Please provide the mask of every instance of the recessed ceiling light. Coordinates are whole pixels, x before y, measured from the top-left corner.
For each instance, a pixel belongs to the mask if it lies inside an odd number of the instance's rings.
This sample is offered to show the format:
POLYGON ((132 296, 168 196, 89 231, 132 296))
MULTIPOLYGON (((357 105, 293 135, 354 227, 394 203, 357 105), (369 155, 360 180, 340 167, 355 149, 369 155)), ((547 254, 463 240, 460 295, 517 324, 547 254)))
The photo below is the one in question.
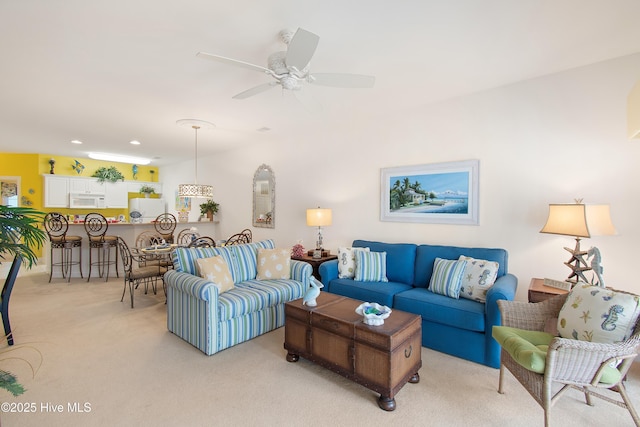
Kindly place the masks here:
POLYGON ((108 161, 146 165, 152 161, 148 158, 136 157, 116 154, 89 152, 88 157, 92 159, 108 161))
POLYGON ((140 142, 136 140, 132 140, 131 142, 130 140, 130 144, 134 145, 138 145, 142 144, 140 142))
POLYGON ((83 142, 79 140, 72 140, 71 143, 76 144, 82 144, 83 142))

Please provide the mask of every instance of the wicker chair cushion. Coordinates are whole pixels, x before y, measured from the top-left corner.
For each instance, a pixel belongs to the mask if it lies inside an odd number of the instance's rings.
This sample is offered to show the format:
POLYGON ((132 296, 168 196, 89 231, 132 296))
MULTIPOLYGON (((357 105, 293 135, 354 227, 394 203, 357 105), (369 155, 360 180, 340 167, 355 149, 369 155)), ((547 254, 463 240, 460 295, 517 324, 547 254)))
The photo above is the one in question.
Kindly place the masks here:
POLYGON ((640 302, 638 296, 586 284, 577 284, 572 290, 568 296, 558 316, 558 330, 561 337, 600 343, 613 343, 623 341, 630 338, 640 313, 640 302))
MULTIPOLYGON (((541 374, 545 372, 547 350, 551 342, 555 337, 547 332, 525 330, 503 326, 494 326, 492 332, 493 337, 501 346, 516 362, 527 370, 541 374)), ((612 366, 605 366, 600 382, 607 384, 613 384, 619 381, 621 377, 620 371, 612 366)))

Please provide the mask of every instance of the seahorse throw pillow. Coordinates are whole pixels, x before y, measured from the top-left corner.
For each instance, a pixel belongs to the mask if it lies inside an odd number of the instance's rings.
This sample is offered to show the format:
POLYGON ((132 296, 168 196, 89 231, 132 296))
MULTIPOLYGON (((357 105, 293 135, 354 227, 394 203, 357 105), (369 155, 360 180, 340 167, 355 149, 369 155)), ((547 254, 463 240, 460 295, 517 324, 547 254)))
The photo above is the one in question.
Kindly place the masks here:
POLYGON ((623 341, 630 337, 640 314, 640 297, 633 295, 583 283, 578 283, 571 291, 558 316, 558 331, 561 337, 600 343, 611 343, 623 341))
POLYGON ((356 265, 356 259, 355 252, 359 250, 369 252, 370 248, 366 247, 362 248, 360 247, 338 247, 338 278, 346 278, 353 279, 355 275, 356 265))
POLYGON ((483 303, 486 302, 486 296, 487 292, 493 285, 496 279, 499 266, 499 262, 477 259, 461 255, 458 260, 466 260, 467 264, 461 282, 459 297, 478 301, 483 303))

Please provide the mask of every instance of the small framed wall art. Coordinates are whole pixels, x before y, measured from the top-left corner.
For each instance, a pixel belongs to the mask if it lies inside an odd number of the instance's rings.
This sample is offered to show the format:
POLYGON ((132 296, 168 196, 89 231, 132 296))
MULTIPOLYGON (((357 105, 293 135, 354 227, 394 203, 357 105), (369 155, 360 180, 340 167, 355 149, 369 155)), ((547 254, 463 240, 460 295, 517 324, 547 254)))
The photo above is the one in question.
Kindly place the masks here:
POLYGON ((381 221, 432 223, 470 225, 478 225, 479 173, 479 160, 474 160, 386 168, 381 169, 381 221))

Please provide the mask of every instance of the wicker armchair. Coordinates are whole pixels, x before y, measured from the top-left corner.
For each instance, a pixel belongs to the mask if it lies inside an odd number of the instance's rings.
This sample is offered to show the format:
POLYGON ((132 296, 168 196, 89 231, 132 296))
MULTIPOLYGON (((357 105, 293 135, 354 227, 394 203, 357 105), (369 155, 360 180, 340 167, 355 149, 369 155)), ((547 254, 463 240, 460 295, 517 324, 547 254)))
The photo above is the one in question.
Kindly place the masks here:
MULTIPOLYGON (((574 388, 584 393, 587 404, 593 406, 591 396, 595 396, 629 410, 636 426, 640 426, 640 418, 631 403, 623 382, 630 367, 640 348, 640 322, 637 322, 633 334, 628 340, 612 344, 606 344, 556 337, 551 341, 546 354, 544 373, 540 374, 529 370, 517 363, 506 350, 502 347, 499 386, 499 393, 504 393, 503 382, 506 367, 544 409, 545 426, 549 426, 549 413, 551 408, 568 389, 574 388), (617 367, 620 373, 620 380, 613 384, 600 383, 603 370, 612 362, 621 362, 617 367), (622 396, 622 401, 604 395, 595 391, 604 388, 617 392, 622 396), (552 394, 553 385, 562 385, 556 393, 552 394)), ((529 331, 544 331, 548 321, 553 325, 568 295, 560 295, 539 303, 499 300, 498 304, 502 317, 502 325, 529 331)))

